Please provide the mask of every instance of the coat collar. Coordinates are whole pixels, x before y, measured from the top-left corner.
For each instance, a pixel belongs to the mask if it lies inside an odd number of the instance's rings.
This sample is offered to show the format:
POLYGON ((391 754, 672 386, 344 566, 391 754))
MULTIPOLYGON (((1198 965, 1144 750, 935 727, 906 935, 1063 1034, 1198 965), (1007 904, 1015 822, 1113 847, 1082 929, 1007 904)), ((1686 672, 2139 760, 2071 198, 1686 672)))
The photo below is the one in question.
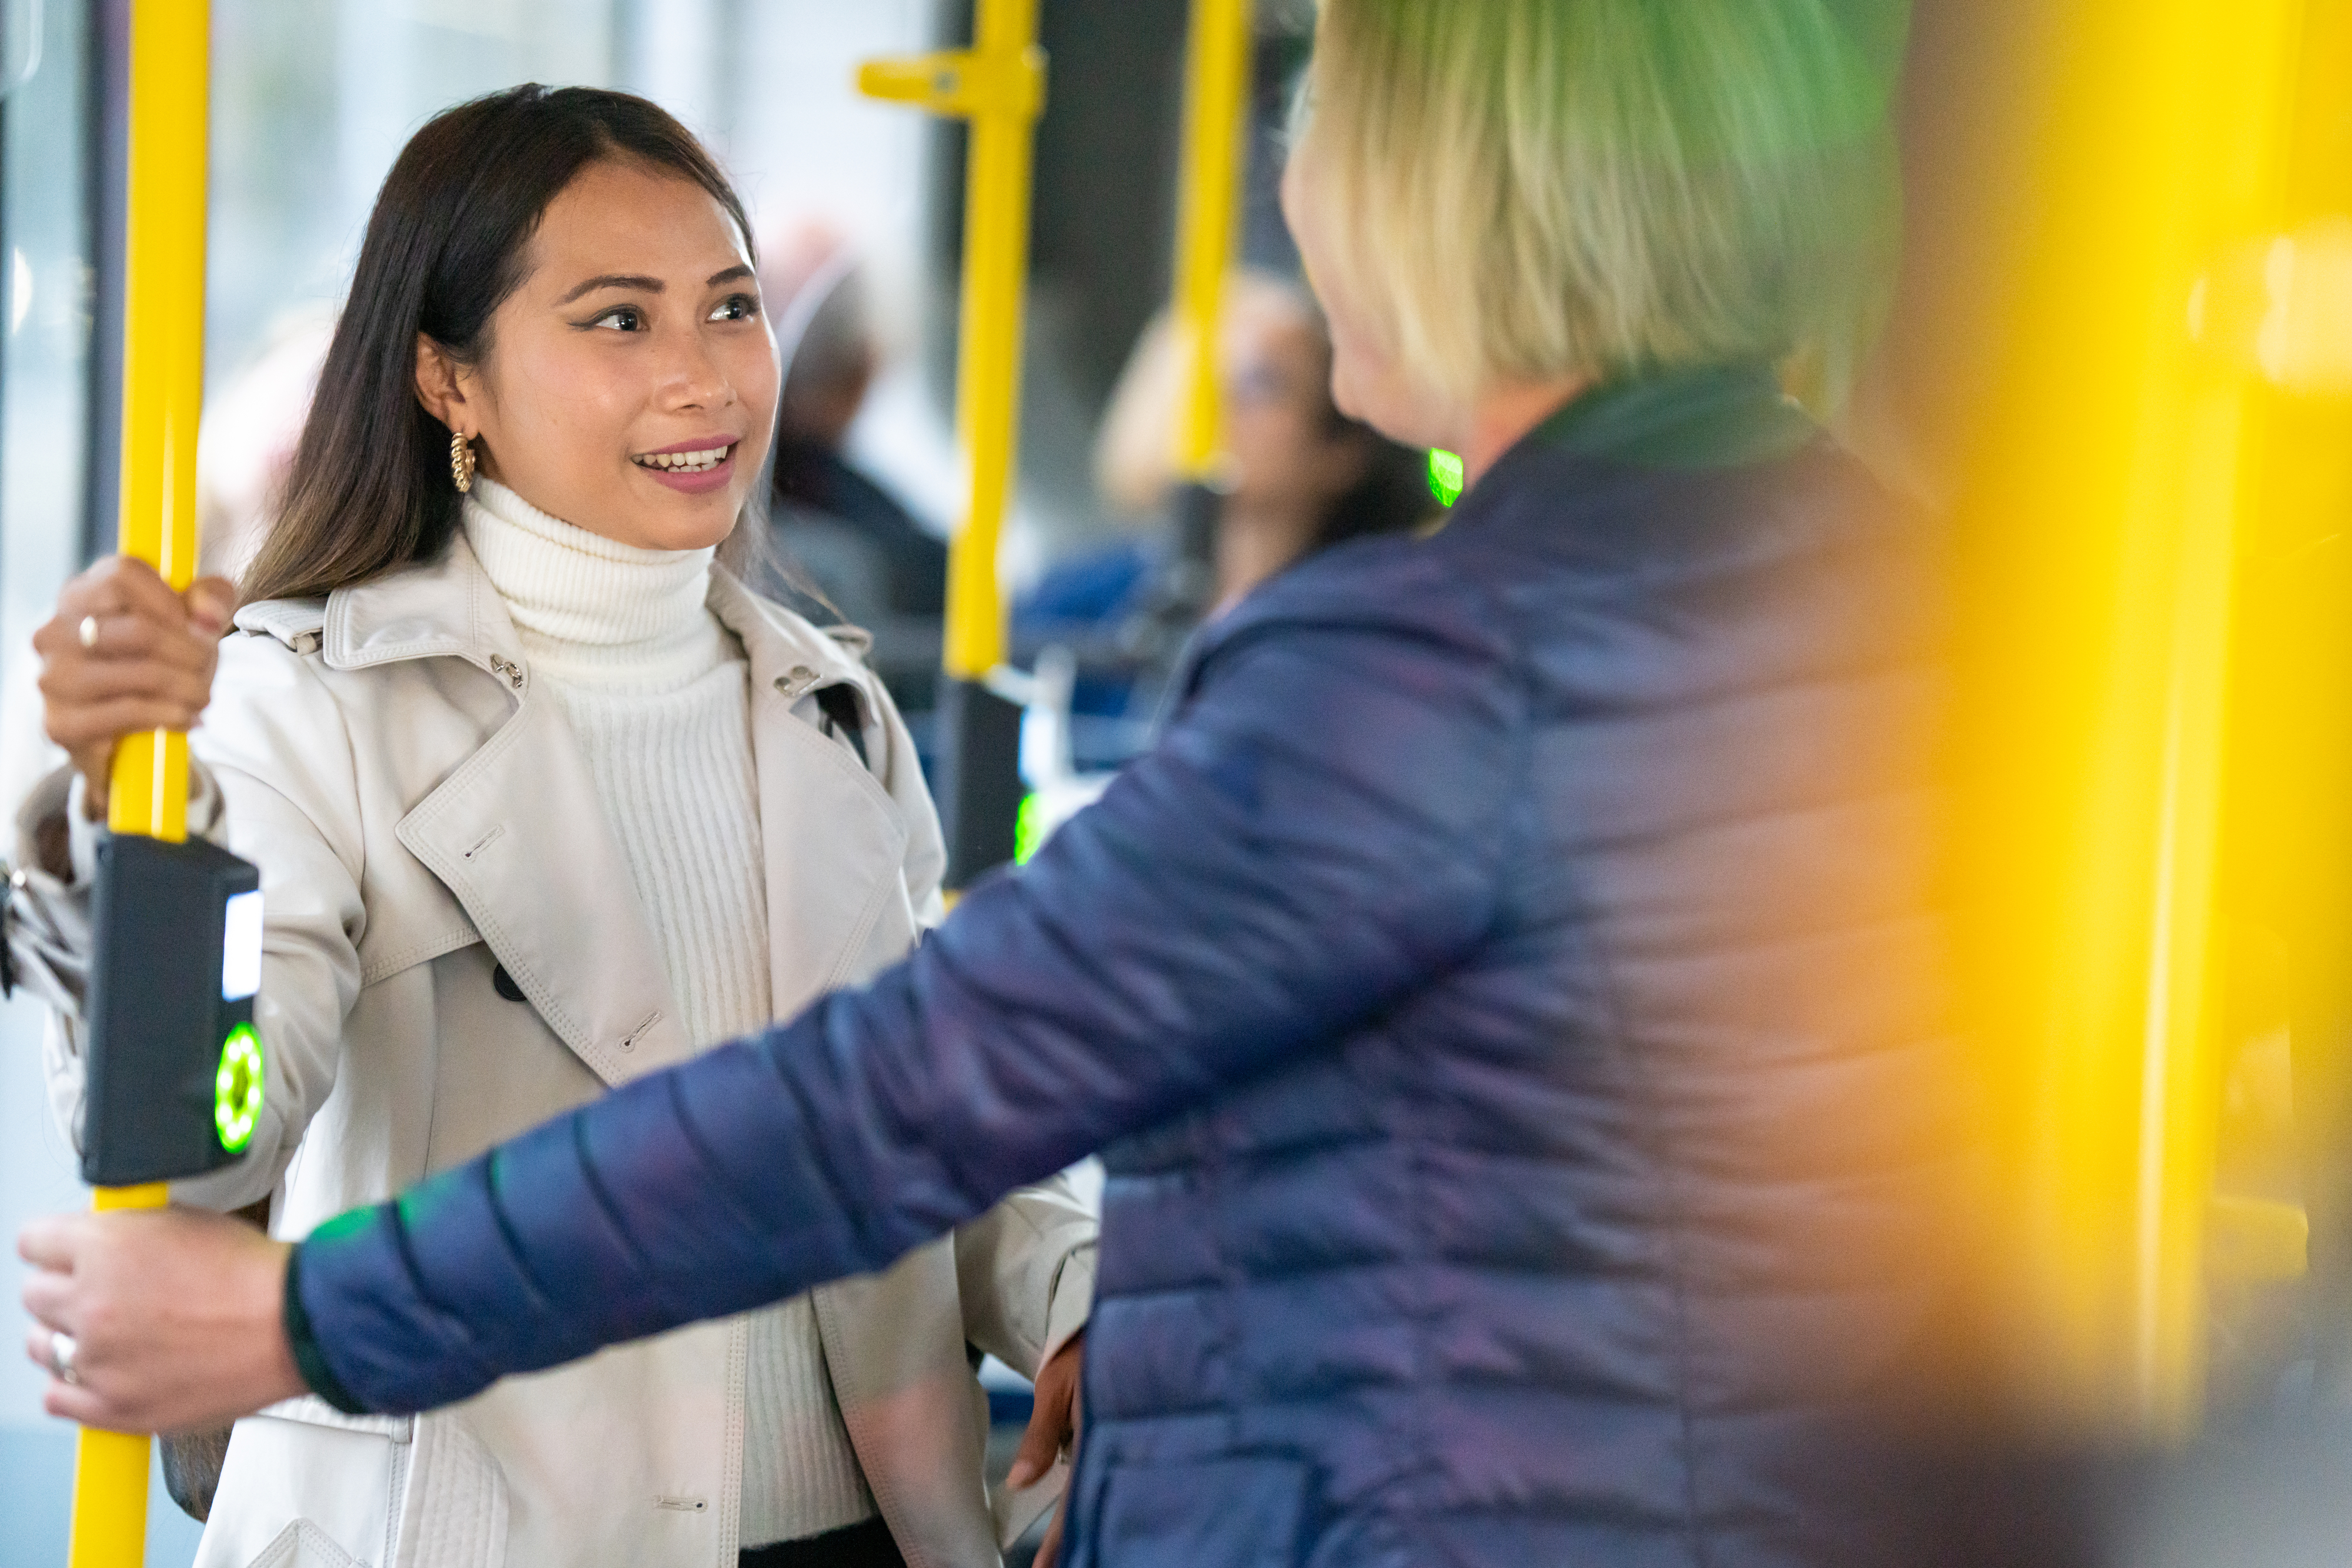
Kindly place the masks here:
MULTIPOLYGON (((252 630, 300 633, 315 612, 324 660, 331 668, 352 670, 428 657, 457 657, 500 676, 507 666, 527 669, 520 640, 504 603, 463 536, 458 534, 440 558, 331 594, 319 612, 302 605, 250 607, 238 619, 252 630)), ((779 690, 794 698, 822 686, 846 684, 867 695, 869 674, 857 657, 871 643, 866 633, 852 627, 824 632, 757 597, 723 567, 713 567, 707 603, 744 648, 756 688, 779 690)))
POLYGON ((758 597, 724 568, 713 567, 708 605, 719 620, 741 643, 750 664, 754 691, 774 690, 793 700, 826 685, 849 685, 858 690, 869 724, 876 715, 869 672, 858 658, 870 647, 871 637, 861 630, 845 627, 822 632, 797 616, 758 597))
MULTIPOLYGON (((706 1042, 687 1040, 645 915, 561 705, 532 692, 525 654, 503 601, 461 536, 441 558, 316 601, 250 606, 237 617, 241 628, 316 649, 331 669, 358 671, 439 657, 464 660, 500 682, 516 704, 511 716, 398 822, 399 841, 451 891, 483 939, 549 1025, 603 1082, 614 1085, 687 1058, 706 1042)), ((872 677, 854 655, 862 633, 825 633, 754 595, 730 573, 714 569, 708 603, 745 650, 751 685, 751 725, 769 901, 772 992, 781 1017, 843 980, 877 912, 898 889, 910 831, 904 812, 846 746, 824 735, 813 720, 814 691, 835 684, 855 688, 870 726, 880 712, 872 677)))
POLYGON ((488 670, 492 655, 520 663, 520 642, 505 605, 461 533, 436 560, 416 564, 373 580, 336 591, 325 601, 322 653, 329 668, 352 670, 428 657, 455 655, 488 670))
POLYGON ((1784 394, 1773 368, 1763 364, 1704 365, 1604 382, 1576 397, 1530 433, 1522 445, 1604 463, 1643 468, 1702 469, 1735 466, 1782 458, 1819 439, 1822 431, 1797 402, 1784 394))

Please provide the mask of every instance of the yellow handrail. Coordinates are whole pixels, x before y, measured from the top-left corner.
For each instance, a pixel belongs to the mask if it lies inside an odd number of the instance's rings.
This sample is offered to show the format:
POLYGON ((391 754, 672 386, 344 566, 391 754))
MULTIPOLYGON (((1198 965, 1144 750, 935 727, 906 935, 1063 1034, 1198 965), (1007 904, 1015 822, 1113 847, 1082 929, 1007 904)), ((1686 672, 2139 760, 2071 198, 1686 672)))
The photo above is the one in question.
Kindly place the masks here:
MULTIPOLYGON (((195 461, 203 374, 207 171, 209 0, 139 0, 132 18, 124 319, 120 550, 152 564, 174 589, 184 589, 195 575, 195 461)), ((181 842, 185 837, 187 765, 184 736, 160 731, 126 737, 114 760, 109 824, 113 831, 181 842)))
POLYGON ((1045 61, 1037 45, 1037 0, 979 0, 972 49, 867 62, 859 72, 861 92, 971 120, 959 356, 958 443, 969 474, 968 507, 951 546, 943 664, 949 676, 978 683, 1004 662, 1008 638, 996 559, 1016 468, 1034 123, 1044 106, 1045 61))
POLYGON ((1193 0, 1190 24, 1186 112, 1177 247, 1175 314, 1184 379, 1175 434, 1178 474, 1202 483, 1214 479, 1223 460, 1223 382, 1219 361, 1227 282, 1235 250, 1239 191, 1245 162, 1245 102, 1251 81, 1252 0, 1193 0))
MULTIPOLYGON (((131 8, 120 549, 152 563, 175 590, 194 580, 196 561, 195 458, 202 392, 206 222, 209 45, 209 0, 139 0, 131 8)), ((144 1556, 150 1444, 145 1437, 85 1429, 79 1433, 69 1562, 72 1568, 138 1568, 144 1556)), ((178 841, 185 839, 188 768, 185 735, 158 731, 126 737, 118 748, 110 781, 109 821, 112 831, 178 841)), ((98 1190, 94 1205, 100 1209, 163 1207, 168 1189, 158 1185, 98 1190)))
MULTIPOLYGON (((2262 518, 2267 400, 2252 359, 2216 351, 2210 326, 2239 314, 2231 258, 2274 231, 2294 117, 2298 37, 2315 0, 2058 0, 2046 24, 2053 53, 2028 170, 2006 172, 1992 202, 2040 192, 2032 217, 2017 222, 2016 284, 1957 512, 1976 562, 1976 727, 1962 747, 1979 772, 1976 837, 1962 846, 1978 907, 1979 1008, 1973 1033, 1997 1073, 1993 1130, 2011 1173, 2011 1228, 1990 1266, 2019 1290, 2032 1395, 2062 1425, 2161 1438, 2192 1432, 2200 1416, 2222 1022, 2216 985, 2223 938, 2236 917, 2221 872, 2234 685, 2231 662, 2241 563, 2262 518)), ((2266 1266, 2285 1267, 2287 1221, 2269 1216, 2259 1249, 2266 1266)))

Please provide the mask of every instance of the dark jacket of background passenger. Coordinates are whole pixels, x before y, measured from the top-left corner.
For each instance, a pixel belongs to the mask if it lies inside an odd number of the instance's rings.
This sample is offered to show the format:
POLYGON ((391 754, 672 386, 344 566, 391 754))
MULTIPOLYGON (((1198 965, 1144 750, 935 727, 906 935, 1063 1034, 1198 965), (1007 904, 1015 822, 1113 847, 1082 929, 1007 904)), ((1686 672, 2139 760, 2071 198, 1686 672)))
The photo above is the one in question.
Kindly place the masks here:
POLYGON ((1933 903, 1937 570, 1928 538, 1755 371, 1621 386, 1581 399, 1505 458, 1434 537, 1350 544, 1290 571, 1206 632, 1165 739, 1023 871, 985 885, 905 965, 765 1036, 630 1086, 385 1207, 340 1219, 299 1249, 289 1312, 312 1375, 350 1405, 399 1411, 457 1399, 497 1376, 879 1266, 1013 1188, 1101 1148, 1109 1171, 1072 1526, 1080 1568, 1202 1568, 1225 1563, 1745 1564, 1831 1560, 1852 1508, 1832 1459, 1924 1362, 1946 1118, 1943 927, 1933 903))

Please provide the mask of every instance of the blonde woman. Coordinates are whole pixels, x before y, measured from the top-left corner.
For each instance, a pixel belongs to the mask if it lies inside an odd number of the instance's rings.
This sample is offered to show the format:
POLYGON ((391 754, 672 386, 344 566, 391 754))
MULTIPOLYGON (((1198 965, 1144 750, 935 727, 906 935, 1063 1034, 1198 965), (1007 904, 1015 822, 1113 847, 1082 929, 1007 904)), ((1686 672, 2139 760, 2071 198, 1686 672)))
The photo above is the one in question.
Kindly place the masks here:
POLYGON ((50 1389, 59 1414, 155 1425, 316 1388, 352 1411, 431 1408, 517 1372, 878 1265, 1093 1147, 1110 1169, 1069 1553, 1078 1564, 1732 1564, 1916 1560, 1867 1540, 1836 1457, 1924 1364, 1940 1164, 1940 930, 1931 895, 1936 577, 1928 541, 1780 388, 1780 366, 1834 361, 1864 319, 1886 167, 1876 103, 1820 0, 1325 0, 1286 204, 1333 329, 1339 404, 1395 437, 1460 452, 1471 486, 1442 532, 1351 543, 1298 564, 1208 629, 1163 741, 1018 874, 976 892, 909 961, 763 1035, 621 1092, 291 1249, 187 1218, 63 1218, 28 1232, 39 1333, 78 1335, 78 1384, 50 1389), (132 1260, 225 1303, 216 1322, 177 1323, 132 1260), (565 1219, 593 1191, 623 1221, 593 1236, 565 1219))
MULTIPOLYGON (((222 1209, 264 1199, 282 1238, 471 1158, 506 1136, 765 1023, 904 956, 938 909, 941 843, 906 731, 857 647, 755 597, 711 558, 744 512, 775 418, 778 371, 740 202, 694 138, 653 104, 615 93, 526 87, 450 110, 416 133, 380 196, 284 495, 225 644, 227 585, 203 581, 183 601, 135 564, 110 560, 69 586, 40 642, 49 728, 74 760, 26 809, 26 914, 62 936, 85 891, 115 736, 204 710, 193 821, 261 867, 266 955, 256 1013, 269 1073, 262 1120, 240 1161, 174 1190, 179 1202, 222 1209)), ((994 1568, 999 1545, 981 1469, 988 1427, 971 1345, 1046 1376, 1044 1462, 1061 1438, 1091 1270, 1092 1218, 1062 1186, 1029 1187, 882 1271, 497 1387, 436 1416, 355 1416, 297 1396, 238 1422, 212 1501, 198 1564, 955 1564, 994 1568)), ((46 968, 59 1009, 47 1066, 60 1122, 78 1132, 83 1079, 71 963, 46 968)), ((686 1157, 695 1134, 682 1126, 656 1163, 686 1157)), ((610 1217, 592 1197, 572 1217, 592 1228, 610 1217)))

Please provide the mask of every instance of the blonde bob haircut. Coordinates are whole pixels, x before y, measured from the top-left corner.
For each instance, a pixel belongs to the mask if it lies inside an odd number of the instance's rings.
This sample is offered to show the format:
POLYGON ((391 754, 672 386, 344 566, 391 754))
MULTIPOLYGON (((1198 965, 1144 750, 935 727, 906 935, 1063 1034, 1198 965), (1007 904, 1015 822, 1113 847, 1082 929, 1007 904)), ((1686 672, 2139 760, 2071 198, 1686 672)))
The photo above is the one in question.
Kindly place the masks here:
POLYGON ((1497 382, 1620 376, 1703 363, 1776 362, 1794 387, 1833 403, 1883 311, 1899 205, 1885 95, 1853 44, 1818 0, 1324 0, 1295 134, 1333 239, 1339 284, 1408 370, 1458 400, 1497 382))

